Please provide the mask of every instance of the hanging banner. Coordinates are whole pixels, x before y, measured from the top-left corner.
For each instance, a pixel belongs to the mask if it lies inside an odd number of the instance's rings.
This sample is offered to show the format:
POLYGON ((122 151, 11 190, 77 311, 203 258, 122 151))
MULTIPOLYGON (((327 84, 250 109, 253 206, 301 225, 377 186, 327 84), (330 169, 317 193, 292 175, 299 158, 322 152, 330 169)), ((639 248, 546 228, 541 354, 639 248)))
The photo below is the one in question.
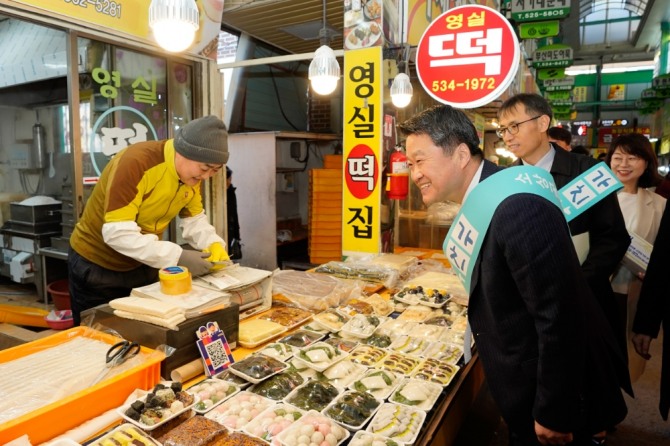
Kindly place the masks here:
POLYGON ((511 4, 512 18, 515 22, 550 20, 567 18, 570 13, 571 0, 512 0, 511 4))
POLYGON ((494 9, 477 5, 469 5, 454 8, 436 18, 425 31, 419 43, 416 54, 416 62, 418 77, 423 87, 429 95, 439 102, 461 108, 475 108, 487 104, 498 97, 514 80, 519 64, 519 45, 514 29, 504 16, 494 9))
POLYGON ((383 139, 383 83, 381 78, 383 58, 383 47, 375 47, 345 51, 344 60, 344 108, 343 145, 344 167, 342 251, 344 257, 359 253, 379 253, 381 249, 381 168, 383 139))

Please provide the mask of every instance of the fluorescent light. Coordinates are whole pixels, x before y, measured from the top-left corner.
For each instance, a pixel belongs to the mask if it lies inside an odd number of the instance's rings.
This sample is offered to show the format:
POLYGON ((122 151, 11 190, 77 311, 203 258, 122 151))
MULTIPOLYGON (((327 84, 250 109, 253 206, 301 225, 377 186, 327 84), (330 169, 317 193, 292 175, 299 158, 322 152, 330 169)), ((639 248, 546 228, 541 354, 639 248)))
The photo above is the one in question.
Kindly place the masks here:
MULTIPOLYGON (((653 61, 641 61, 637 62, 625 62, 604 64, 600 73, 618 73, 636 71, 653 70, 654 68, 653 61)), ((565 73, 567 75, 594 74, 597 72, 596 65, 579 65, 566 68, 565 73)))

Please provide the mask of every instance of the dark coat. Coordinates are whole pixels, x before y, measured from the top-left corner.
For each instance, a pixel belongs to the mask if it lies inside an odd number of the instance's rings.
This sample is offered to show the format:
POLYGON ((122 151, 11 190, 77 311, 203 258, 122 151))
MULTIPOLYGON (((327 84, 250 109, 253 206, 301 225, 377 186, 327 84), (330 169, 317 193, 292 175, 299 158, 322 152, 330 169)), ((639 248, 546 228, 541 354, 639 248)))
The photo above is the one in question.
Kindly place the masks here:
MULTIPOLYGON (((624 378, 615 372, 624 364, 602 314, 583 276, 563 214, 557 206, 534 194, 516 194, 505 199, 495 211, 473 272, 469 309, 469 319, 491 392, 511 430, 526 444, 536 444, 533 420, 553 430, 587 436, 601 431, 623 420, 627 411, 619 386, 624 378)), ((495 165, 485 161, 482 180, 496 172, 495 165)))
POLYGON ((649 335, 653 338, 657 338, 662 323, 664 335, 662 354, 662 361, 659 410, 663 419, 667 420, 670 407, 670 291, 667 281, 668 266, 670 262, 670 206, 666 206, 660 225, 641 290, 632 332, 649 335))
MULTIPOLYGON (((582 266, 582 271, 612 330, 624 356, 627 350, 625 331, 621 329, 623 317, 619 312, 611 285, 610 278, 622 259, 630 243, 630 239, 616 194, 612 193, 569 223, 570 231, 573 236, 589 232, 589 252, 582 266)), ((558 189, 562 188, 578 176, 600 162, 589 156, 579 156, 552 145, 555 151, 555 156, 550 172, 558 189)), ((632 389, 628 383, 622 387, 632 396, 632 389)))

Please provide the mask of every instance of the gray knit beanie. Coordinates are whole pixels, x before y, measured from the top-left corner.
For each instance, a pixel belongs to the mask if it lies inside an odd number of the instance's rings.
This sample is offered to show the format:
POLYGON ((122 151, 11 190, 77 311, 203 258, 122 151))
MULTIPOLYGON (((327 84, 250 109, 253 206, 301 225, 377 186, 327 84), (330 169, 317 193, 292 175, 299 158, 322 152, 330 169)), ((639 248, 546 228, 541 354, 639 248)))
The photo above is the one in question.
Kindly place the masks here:
POLYGON ((217 117, 211 115, 193 120, 180 129, 178 131, 174 139, 174 145, 176 152, 190 160, 208 164, 225 164, 228 160, 229 156, 228 147, 228 134, 225 124, 217 117))

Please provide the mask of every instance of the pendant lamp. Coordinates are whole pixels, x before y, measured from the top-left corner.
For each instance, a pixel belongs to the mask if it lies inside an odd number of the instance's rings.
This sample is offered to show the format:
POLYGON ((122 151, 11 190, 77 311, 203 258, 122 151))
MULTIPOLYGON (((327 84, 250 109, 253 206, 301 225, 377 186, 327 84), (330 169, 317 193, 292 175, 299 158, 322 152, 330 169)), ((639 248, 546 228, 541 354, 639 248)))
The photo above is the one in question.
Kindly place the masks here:
POLYGON ((195 0, 152 0, 149 9, 149 24, 154 34, 155 39, 160 46, 167 51, 172 52, 181 52, 192 46, 195 36, 195 34, 199 27, 199 12, 195 0))

